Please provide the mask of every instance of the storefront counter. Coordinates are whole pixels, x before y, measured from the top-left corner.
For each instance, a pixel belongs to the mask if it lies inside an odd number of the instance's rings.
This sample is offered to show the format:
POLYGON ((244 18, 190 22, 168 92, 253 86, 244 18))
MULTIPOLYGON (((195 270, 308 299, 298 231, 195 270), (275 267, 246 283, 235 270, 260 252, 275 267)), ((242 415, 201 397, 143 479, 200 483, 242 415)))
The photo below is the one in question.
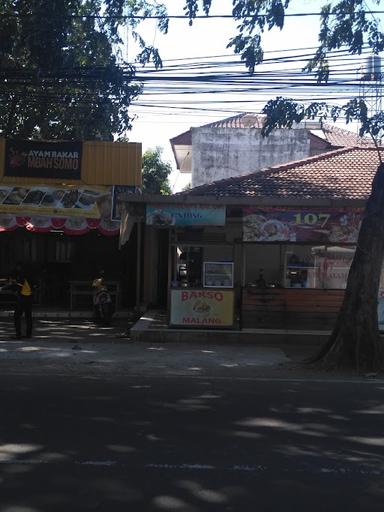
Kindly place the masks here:
POLYGON ((212 328, 216 329, 231 328, 234 326, 234 289, 212 288, 175 288, 170 290, 171 296, 170 326, 174 327, 199 328, 212 328))
POLYGON ((305 289, 269 288, 262 289, 254 287, 247 287, 243 289, 241 315, 243 328, 310 329, 328 329, 332 327, 339 311, 344 295, 344 290, 305 289))

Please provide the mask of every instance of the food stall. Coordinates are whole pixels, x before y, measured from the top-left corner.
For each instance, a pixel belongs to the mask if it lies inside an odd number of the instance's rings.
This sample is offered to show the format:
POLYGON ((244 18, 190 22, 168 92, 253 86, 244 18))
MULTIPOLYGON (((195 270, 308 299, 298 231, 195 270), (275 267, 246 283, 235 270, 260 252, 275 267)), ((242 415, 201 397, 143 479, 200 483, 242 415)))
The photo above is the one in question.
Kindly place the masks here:
POLYGON ((247 327, 271 327, 322 328, 332 326, 343 299, 349 270, 353 257, 362 216, 362 208, 308 208, 272 207, 270 208, 244 208, 243 225, 244 257, 244 273, 242 303, 242 313, 243 325, 247 327), (261 289, 256 282, 261 267, 266 285, 261 289))
POLYGON ((226 219, 226 206, 162 204, 148 204, 146 210, 146 225, 169 229, 171 233, 169 249, 169 327, 226 329, 234 327, 235 317, 234 313, 235 303, 233 245, 223 237, 226 219))

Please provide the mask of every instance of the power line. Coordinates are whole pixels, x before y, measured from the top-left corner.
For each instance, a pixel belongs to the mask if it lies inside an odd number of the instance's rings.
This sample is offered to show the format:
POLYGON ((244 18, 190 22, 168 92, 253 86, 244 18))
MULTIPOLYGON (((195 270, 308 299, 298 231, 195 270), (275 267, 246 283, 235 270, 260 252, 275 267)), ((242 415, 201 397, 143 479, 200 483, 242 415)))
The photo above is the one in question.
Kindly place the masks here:
MULTIPOLYGON (((148 20, 152 19, 156 20, 169 19, 169 20, 176 19, 189 20, 190 18, 186 15, 106 15, 85 14, 81 15, 71 15, 63 16, 64 18, 73 19, 118 20, 148 20)), ((193 20, 198 19, 196 20, 226 19, 232 19, 239 22, 239 18, 234 17, 232 14, 218 14, 216 15, 197 15, 190 19, 193 20)), ((297 13, 285 13, 283 17, 313 17, 322 16, 321 12, 301 12, 297 13)), ((36 15, 30 14, 2 13, 4 14, 0 14, 0 18, 25 18, 36 17, 36 15)), ((241 19, 250 19, 267 18, 268 14, 259 14, 257 15, 247 15, 241 16, 241 19)), ((375 11, 367 10, 361 10, 358 14, 369 14, 373 15, 378 14, 384 14, 384 11, 380 10, 375 11)), ((345 15, 347 16, 351 14, 349 11, 339 11, 341 12, 327 14, 327 16, 336 16, 345 15)), ((38 17, 43 18, 40 14, 38 17)))

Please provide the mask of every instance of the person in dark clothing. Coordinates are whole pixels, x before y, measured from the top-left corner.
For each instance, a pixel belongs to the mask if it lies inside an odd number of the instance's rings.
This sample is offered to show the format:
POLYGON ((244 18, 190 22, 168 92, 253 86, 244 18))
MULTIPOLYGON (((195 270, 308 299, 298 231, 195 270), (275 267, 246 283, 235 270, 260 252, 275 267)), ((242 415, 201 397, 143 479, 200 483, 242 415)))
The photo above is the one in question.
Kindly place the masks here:
POLYGON ((14 322, 16 334, 16 338, 22 338, 21 320, 23 315, 25 316, 26 328, 26 338, 32 338, 33 319, 32 315, 33 295, 33 284, 31 278, 27 274, 21 264, 18 264, 15 269, 10 278, 10 284, 16 296, 16 299, 14 313, 14 322))

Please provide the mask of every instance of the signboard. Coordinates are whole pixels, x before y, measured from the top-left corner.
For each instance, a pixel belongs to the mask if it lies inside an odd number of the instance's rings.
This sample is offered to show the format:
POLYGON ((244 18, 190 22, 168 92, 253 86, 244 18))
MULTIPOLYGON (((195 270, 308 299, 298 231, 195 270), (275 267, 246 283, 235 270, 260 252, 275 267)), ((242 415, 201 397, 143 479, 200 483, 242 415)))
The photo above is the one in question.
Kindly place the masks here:
POLYGON ((362 209, 324 209, 310 208, 301 210, 282 208, 257 209, 253 208, 244 208, 243 223, 243 241, 250 242, 314 242, 347 243, 356 244, 363 213, 362 209))
POLYGON ((81 180, 81 174, 82 142, 54 142, 38 141, 6 140, 4 176, 12 177, 41 178, 76 180, 81 180))
POLYGON ((159 205, 147 205, 146 214, 146 224, 160 227, 177 226, 224 226, 225 224, 226 210, 224 206, 220 207, 200 206, 169 205, 165 206, 159 205))
POLYGON ((116 221, 120 221, 122 216, 122 208, 125 203, 129 202, 130 196, 133 194, 141 194, 141 188, 137 186, 115 185, 112 190, 112 200, 111 219, 116 221))
POLYGON ((0 184, 0 213, 10 214, 11 213, 21 216, 30 214, 35 215, 48 215, 58 217, 73 217, 100 218, 100 213, 96 203, 98 198, 107 194, 110 198, 111 194, 109 187, 68 187, 62 186, 58 187, 42 186, 17 186, 0 184))
POLYGON ((183 289, 171 289, 171 313, 170 324, 174 326, 181 326, 193 328, 225 328, 232 327, 234 322, 234 290, 183 289))

